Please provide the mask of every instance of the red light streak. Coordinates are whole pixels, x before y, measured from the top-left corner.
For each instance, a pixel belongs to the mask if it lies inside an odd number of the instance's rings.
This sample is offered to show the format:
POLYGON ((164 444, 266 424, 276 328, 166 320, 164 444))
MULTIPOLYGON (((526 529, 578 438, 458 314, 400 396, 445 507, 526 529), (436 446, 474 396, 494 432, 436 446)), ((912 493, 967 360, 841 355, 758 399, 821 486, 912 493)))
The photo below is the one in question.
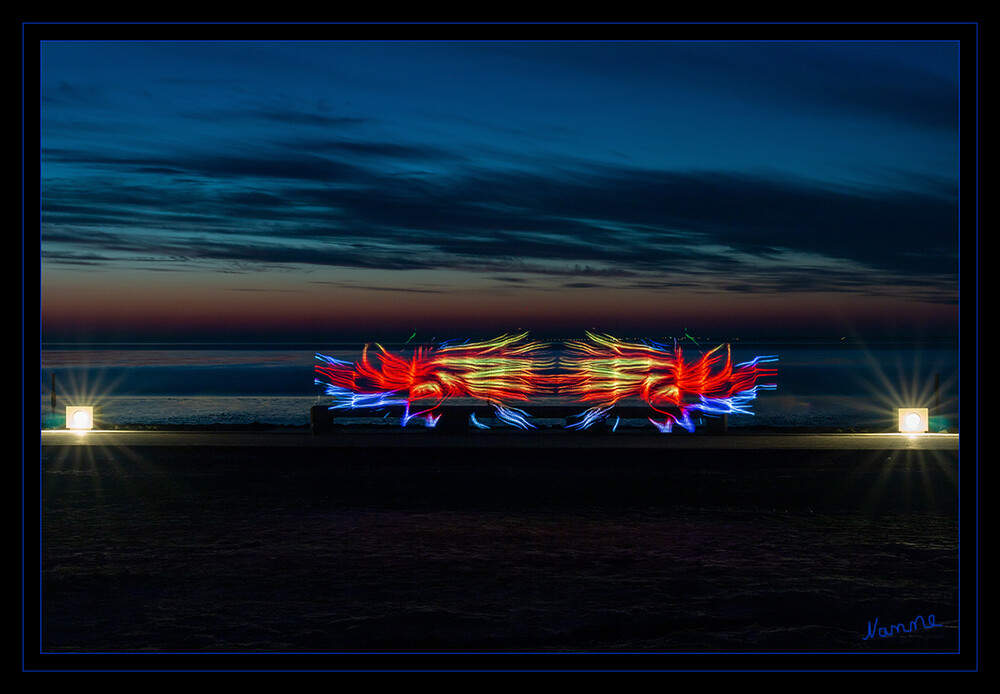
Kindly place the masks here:
POLYGON ((675 423, 692 432, 691 412, 711 414, 746 413, 745 405, 756 397, 757 389, 775 387, 757 381, 777 375, 776 369, 760 367, 761 363, 775 361, 777 357, 760 357, 734 366, 728 345, 721 345, 690 359, 678 345, 671 349, 655 342, 630 343, 610 336, 587 332, 587 341, 569 341, 555 373, 550 372, 556 361, 544 354, 546 344, 526 341, 527 334, 502 336, 488 341, 417 348, 410 354, 393 354, 376 344, 373 351, 366 345, 357 364, 316 355, 325 362, 316 366, 317 374, 326 378, 327 393, 333 396, 336 408, 357 407, 379 408, 388 405, 405 405, 404 423, 413 416, 425 416, 430 426, 438 420, 433 411, 448 399, 469 398, 493 404, 499 418, 516 426, 531 427, 525 412, 504 405, 513 401, 525 403, 535 397, 547 395, 566 396, 590 406, 573 428, 585 428, 608 416, 615 404, 632 399, 640 400, 665 417, 663 421, 649 420, 662 431, 671 431, 675 423), (419 402, 419 411, 411 414, 411 406, 419 402))
POLYGON ((316 372, 327 379, 328 385, 343 392, 370 396, 385 395, 381 401, 370 398, 366 402, 380 404, 392 398, 405 400, 408 407, 416 401, 427 401, 432 404, 417 413, 408 416, 427 415, 448 399, 471 398, 499 406, 511 401, 527 402, 538 389, 542 370, 552 365, 552 360, 541 355, 546 346, 537 342, 527 342, 525 334, 505 335, 488 341, 432 347, 419 347, 408 355, 392 354, 379 345, 375 345, 375 354, 366 346, 357 364, 332 361, 316 366, 316 372))
POLYGON ((554 378, 559 392, 593 405, 589 412, 607 411, 620 401, 633 398, 640 399, 667 418, 662 424, 652 422, 668 432, 676 422, 692 430, 690 411, 723 412, 754 396, 759 378, 777 375, 776 369, 759 368, 757 360, 733 366, 729 345, 720 345, 694 359, 687 358, 679 345, 672 350, 654 343, 629 343, 607 335, 587 333, 589 340, 568 342, 568 353, 560 362, 561 373, 554 378))

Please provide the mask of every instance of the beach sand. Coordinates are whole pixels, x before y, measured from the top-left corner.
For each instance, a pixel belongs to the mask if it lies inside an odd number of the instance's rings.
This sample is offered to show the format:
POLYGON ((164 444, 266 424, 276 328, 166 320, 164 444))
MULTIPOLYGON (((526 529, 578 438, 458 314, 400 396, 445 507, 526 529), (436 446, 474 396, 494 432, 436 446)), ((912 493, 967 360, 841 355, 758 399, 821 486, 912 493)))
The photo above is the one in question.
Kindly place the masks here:
POLYGON ((309 447, 214 446, 42 447, 40 648, 44 652, 326 654, 341 666, 359 653, 521 654, 564 654, 557 667, 585 667, 570 654, 634 654, 643 669, 649 656, 683 658, 680 654, 835 653, 844 655, 954 653, 959 644, 959 451, 857 450, 662 450, 346 447, 332 437, 328 445, 309 447), (910 633, 878 635, 878 626, 910 622, 924 617, 910 633), (937 627, 919 628, 932 613, 937 627))

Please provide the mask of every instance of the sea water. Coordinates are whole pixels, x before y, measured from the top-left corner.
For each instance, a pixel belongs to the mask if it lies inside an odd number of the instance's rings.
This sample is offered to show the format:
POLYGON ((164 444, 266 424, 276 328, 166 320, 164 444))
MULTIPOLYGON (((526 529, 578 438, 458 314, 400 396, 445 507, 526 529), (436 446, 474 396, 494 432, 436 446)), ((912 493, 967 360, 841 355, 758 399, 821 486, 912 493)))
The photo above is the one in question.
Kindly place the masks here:
MULTIPOLYGON (((43 428, 61 427, 66 405, 96 404, 100 409, 102 425, 107 428, 141 425, 196 426, 266 424, 282 426, 308 426, 311 406, 330 402, 315 381, 316 352, 352 362, 360 358, 363 345, 337 343, 281 345, 43 345, 40 368, 40 417, 43 428)), ((765 355, 777 355, 775 388, 760 391, 747 414, 729 415, 728 427, 794 427, 855 430, 893 430, 898 407, 929 407, 934 431, 957 431, 960 425, 960 354, 958 342, 854 342, 732 343, 734 363, 765 355)), ((685 344, 685 353, 694 356, 706 345, 685 344)), ((414 345, 385 345, 387 350, 404 353, 414 345)), ((553 404, 558 401, 548 399, 536 404, 553 404)))

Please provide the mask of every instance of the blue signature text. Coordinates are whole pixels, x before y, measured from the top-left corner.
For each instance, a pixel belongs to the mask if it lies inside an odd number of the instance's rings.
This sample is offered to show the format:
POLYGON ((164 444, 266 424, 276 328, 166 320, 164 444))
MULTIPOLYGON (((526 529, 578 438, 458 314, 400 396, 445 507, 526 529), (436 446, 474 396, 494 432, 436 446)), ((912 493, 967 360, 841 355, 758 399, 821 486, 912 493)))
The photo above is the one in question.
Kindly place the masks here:
POLYGON ((924 617, 919 615, 907 625, 901 622, 887 626, 878 626, 878 618, 876 618, 874 624, 870 621, 868 623, 868 633, 862 640, 867 640, 876 636, 883 638, 891 637, 903 633, 909 633, 917 629, 918 624, 924 629, 929 629, 944 626, 935 622, 935 614, 930 614, 925 621, 924 617))

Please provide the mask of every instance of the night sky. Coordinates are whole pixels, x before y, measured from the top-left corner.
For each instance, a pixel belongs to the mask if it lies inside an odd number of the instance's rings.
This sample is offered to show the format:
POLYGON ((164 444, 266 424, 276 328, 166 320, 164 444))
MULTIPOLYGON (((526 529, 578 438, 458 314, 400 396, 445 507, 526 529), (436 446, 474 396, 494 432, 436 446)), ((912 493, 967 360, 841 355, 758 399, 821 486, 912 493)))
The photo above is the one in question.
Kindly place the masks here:
POLYGON ((805 40, 527 40, 279 40, 146 40, 44 40, 39 45, 41 334, 43 341, 401 340, 485 336, 526 328, 539 338, 581 337, 586 328, 641 338, 691 334, 723 338, 956 336, 960 310, 960 164, 962 55, 955 40, 805 40))

